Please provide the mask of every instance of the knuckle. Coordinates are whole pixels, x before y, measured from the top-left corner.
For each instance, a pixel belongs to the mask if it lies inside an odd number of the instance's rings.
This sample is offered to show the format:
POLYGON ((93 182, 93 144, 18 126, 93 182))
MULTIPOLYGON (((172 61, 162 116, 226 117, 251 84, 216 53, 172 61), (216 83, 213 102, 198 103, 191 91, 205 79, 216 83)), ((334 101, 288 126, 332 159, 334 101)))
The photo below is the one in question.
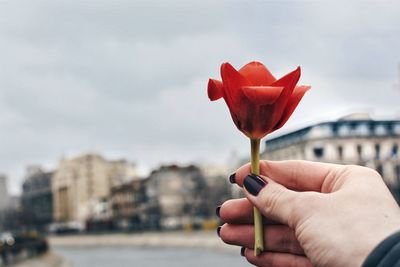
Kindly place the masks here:
POLYGON ((374 169, 362 166, 354 165, 345 165, 342 174, 348 174, 347 176, 352 177, 350 176, 357 177, 358 177, 362 179, 368 178, 371 179, 382 179, 381 175, 374 169))
POLYGON ((280 240, 279 241, 278 246, 289 252, 293 252, 293 242, 292 235, 287 231, 283 231, 280 236, 280 240))
POLYGON ((237 240, 236 240, 237 238, 235 232, 229 224, 224 224, 221 228, 220 233, 220 237, 225 243, 230 244, 235 244, 237 240))

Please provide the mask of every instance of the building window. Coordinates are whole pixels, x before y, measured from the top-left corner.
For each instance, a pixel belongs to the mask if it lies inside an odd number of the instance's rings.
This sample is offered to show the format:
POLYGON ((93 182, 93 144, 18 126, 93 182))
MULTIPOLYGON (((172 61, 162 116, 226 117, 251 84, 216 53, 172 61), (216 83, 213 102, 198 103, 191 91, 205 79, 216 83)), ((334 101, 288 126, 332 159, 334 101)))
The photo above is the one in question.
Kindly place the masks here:
POLYGON ((333 135, 336 136, 337 136, 338 132, 338 126, 335 122, 335 124, 332 124, 331 130, 333 135))
POLYGON ((359 143, 356 148, 358 157, 359 160, 363 159, 362 158, 362 147, 359 143))
POLYGON ((393 128, 393 124, 389 123, 387 123, 386 126, 387 134, 389 135, 393 135, 394 133, 393 128))
POLYGON ((369 126, 370 135, 374 135, 375 133, 375 127, 374 123, 370 123, 369 126))
POLYGON ((380 157, 380 144, 375 144, 375 159, 379 159, 380 157))
POLYGON ((341 160, 343 159, 343 147, 342 146, 338 146, 337 149, 338 159, 341 160))
POLYGON ((396 158, 398 154, 398 146, 399 145, 395 144, 392 146, 391 157, 392 157, 396 158))
POLYGON ((317 158, 322 158, 324 155, 324 148, 322 147, 314 147, 313 152, 314 152, 314 156, 317 158))
POLYGON ((357 123, 353 122, 352 121, 349 125, 350 130, 352 134, 356 133, 357 127, 358 126, 357 123))

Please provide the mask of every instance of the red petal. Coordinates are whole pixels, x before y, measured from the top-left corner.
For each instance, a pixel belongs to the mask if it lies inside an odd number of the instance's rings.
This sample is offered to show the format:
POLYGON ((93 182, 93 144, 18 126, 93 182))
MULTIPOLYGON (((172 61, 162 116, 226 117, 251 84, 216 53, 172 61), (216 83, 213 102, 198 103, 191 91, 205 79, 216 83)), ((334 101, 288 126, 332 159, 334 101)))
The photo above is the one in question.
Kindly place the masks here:
POLYGON ((240 105, 242 98, 244 98, 241 88, 242 86, 251 85, 233 66, 228 63, 221 64, 221 75, 224 87, 224 98, 232 112, 240 111, 240 105))
POLYGON ((273 104, 278 98, 282 92, 284 88, 284 87, 261 86, 243 86, 242 89, 246 97, 252 102, 258 105, 262 105, 273 104))
POLYGON ((262 63, 258 62, 251 62, 243 66, 239 71, 239 73, 245 77, 250 81, 252 85, 257 86, 264 86, 269 85, 277 80, 275 78, 270 72, 262 63))
POLYGON ((286 92, 289 91, 291 92, 294 88, 300 77, 301 73, 301 68, 299 67, 293 71, 287 74, 278 80, 277 80, 270 85, 273 86, 284 86, 286 92))
POLYGON ((208 96, 211 101, 214 101, 220 99, 222 96, 223 98, 223 86, 222 82, 217 80, 211 79, 209 79, 208 86, 208 96))
POLYGON ((281 118, 284 110, 287 105, 287 103, 299 79, 301 74, 301 70, 299 66, 297 69, 289 73, 273 83, 272 86, 284 86, 284 90, 283 91, 276 102, 275 103, 275 107, 272 113, 273 118, 272 122, 274 123, 271 125, 276 125, 281 118))
POLYGON ((276 130, 280 128, 285 124, 292 114, 298 105, 304 95, 311 87, 309 86, 296 86, 296 87, 287 104, 283 114, 276 126, 275 124, 274 130, 276 130))

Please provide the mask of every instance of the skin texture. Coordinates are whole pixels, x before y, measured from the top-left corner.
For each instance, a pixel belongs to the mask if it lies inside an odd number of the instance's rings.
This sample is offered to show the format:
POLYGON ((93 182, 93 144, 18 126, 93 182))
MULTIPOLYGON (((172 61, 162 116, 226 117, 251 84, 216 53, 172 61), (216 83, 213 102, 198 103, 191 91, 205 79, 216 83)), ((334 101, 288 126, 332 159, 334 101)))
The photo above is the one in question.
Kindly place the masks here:
MULTIPOLYGON (((372 250, 376 246, 387 237, 400 229, 400 209, 379 174, 371 169, 359 166, 327 164, 304 161, 283 161, 279 162, 261 161, 260 168, 262 178, 268 183, 255 197, 243 188, 246 198, 227 200, 220 209, 220 217, 225 223, 220 230, 220 237, 226 243, 245 247, 245 257, 251 263, 257 266, 284 266, 288 267, 329 266, 335 267, 360 266, 372 250), (254 241, 254 230, 252 225, 252 205, 256 206, 265 217, 264 223, 265 239, 265 251, 256 258, 252 249, 254 241)), ((236 183, 242 187, 244 178, 250 173, 250 165, 244 165, 236 171, 236 183)))

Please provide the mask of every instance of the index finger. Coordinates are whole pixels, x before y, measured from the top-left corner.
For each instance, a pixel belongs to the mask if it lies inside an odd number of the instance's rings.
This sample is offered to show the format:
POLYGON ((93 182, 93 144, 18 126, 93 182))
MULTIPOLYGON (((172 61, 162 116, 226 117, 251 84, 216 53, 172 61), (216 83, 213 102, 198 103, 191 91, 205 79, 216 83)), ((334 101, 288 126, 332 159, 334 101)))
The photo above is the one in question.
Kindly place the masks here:
MULTIPOLYGON (((299 160, 277 161, 270 161, 262 160, 260 163, 260 174, 268 177, 291 190, 302 191, 314 191, 318 192, 327 191, 323 188, 330 188, 330 184, 334 181, 335 175, 344 166, 336 164, 323 163, 299 160)), ((237 169, 235 176, 235 182, 242 187, 244 178, 252 171, 249 163, 237 169)))

